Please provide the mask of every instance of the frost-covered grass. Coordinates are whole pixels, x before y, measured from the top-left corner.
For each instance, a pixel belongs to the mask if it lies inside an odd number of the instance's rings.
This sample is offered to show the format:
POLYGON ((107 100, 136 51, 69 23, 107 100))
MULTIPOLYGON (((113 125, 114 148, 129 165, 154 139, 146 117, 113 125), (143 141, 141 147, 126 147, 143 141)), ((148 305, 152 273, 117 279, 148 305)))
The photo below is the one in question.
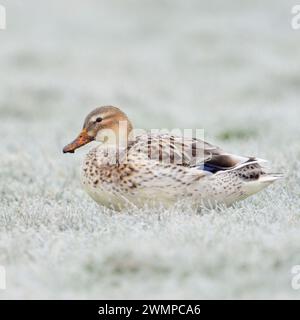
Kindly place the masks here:
POLYGON ((293 1, 208 1, 152 1, 148 0, 78 1, 33 1, 1 0, 7 7, 8 30, 0 32, 0 197, 0 264, 7 268, 7 290, 0 292, 0 298, 284 298, 300 298, 300 292, 291 288, 291 267, 300 263, 300 166, 299 121, 300 51, 299 32, 290 29, 290 9, 293 1), (62 155, 61 148, 80 131, 84 116, 95 105, 111 104, 121 106, 139 128, 204 128, 207 139, 233 152, 270 159, 275 172, 285 172, 285 179, 257 195, 231 208, 197 213, 185 207, 154 211, 146 210, 117 213, 98 206, 81 190, 78 175, 79 164, 89 146, 74 155, 62 155))

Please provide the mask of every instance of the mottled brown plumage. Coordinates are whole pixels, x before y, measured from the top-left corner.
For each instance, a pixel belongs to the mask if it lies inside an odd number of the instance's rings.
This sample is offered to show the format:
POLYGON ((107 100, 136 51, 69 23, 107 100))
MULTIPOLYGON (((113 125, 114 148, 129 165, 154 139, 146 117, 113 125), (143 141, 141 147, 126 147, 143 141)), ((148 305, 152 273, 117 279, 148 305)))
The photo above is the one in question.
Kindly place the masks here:
POLYGON ((92 111, 85 119, 83 129, 78 138, 64 148, 64 152, 73 152, 79 147, 93 140, 103 142, 88 153, 82 167, 82 182, 85 189, 96 202, 116 209, 120 209, 127 205, 142 206, 146 203, 150 205, 171 205, 180 200, 197 205, 214 205, 218 203, 229 205, 236 201, 243 199, 259 191, 277 179, 277 175, 267 174, 262 166, 263 160, 238 156, 227 153, 221 149, 199 139, 178 136, 167 134, 155 134, 147 133, 135 135, 132 129, 132 125, 126 114, 116 107, 101 107, 92 111))

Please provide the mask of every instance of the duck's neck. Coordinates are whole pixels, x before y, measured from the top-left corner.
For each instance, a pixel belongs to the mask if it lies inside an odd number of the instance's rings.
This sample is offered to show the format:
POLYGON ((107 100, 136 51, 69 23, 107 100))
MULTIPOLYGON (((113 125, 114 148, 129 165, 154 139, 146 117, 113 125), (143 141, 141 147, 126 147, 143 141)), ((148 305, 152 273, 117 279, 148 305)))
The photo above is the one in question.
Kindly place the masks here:
POLYGON ((130 134, 132 131, 132 126, 131 122, 127 119, 123 119, 125 120, 120 120, 116 122, 108 129, 101 130, 95 139, 102 142, 107 146, 114 148, 121 149, 127 148, 127 147, 129 143, 129 138, 130 134))

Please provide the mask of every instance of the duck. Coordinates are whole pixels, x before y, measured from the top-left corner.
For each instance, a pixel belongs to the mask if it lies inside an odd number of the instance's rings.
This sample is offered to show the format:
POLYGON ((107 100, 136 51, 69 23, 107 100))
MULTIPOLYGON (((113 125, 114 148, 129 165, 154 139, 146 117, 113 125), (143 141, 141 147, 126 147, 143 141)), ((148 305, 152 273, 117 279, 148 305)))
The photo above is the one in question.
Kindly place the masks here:
POLYGON ((87 115, 80 133, 75 140, 63 147, 63 153, 73 153, 79 148, 94 141, 96 145, 87 152, 81 167, 81 178, 82 186, 90 197, 100 205, 119 211, 127 207, 141 208, 144 206, 169 207, 180 201, 187 203, 198 208, 208 207, 213 208, 220 205, 229 206, 260 191, 282 177, 281 174, 267 173, 266 160, 258 158, 241 156, 226 152, 220 148, 197 137, 177 135, 170 133, 153 131, 134 130, 131 122, 125 113, 117 107, 111 106, 104 106, 96 108, 87 115))

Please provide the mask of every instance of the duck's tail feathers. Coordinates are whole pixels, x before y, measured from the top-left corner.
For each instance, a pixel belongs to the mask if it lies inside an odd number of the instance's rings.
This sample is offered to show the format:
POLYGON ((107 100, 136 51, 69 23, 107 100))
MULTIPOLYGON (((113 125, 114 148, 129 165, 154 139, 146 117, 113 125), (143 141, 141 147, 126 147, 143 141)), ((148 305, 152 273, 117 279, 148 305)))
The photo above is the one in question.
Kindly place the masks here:
POLYGON ((265 173, 260 176, 258 180, 260 183, 264 183, 268 184, 272 183, 276 181, 284 178, 284 174, 280 173, 265 173))

